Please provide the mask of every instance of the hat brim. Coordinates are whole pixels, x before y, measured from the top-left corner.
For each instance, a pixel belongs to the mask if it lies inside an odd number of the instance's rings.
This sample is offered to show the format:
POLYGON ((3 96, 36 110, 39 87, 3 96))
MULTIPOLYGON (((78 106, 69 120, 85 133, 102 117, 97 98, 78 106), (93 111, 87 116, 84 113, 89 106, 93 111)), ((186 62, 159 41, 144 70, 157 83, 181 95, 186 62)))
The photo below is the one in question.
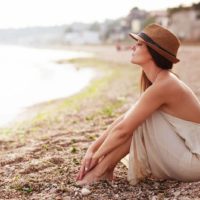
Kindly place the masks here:
POLYGON ((133 37, 133 39, 142 41, 147 45, 153 49, 161 55, 173 63, 176 63, 180 61, 179 59, 163 50, 155 45, 149 42, 144 40, 143 38, 138 35, 133 33, 129 33, 129 37, 130 35, 132 39, 133 37))

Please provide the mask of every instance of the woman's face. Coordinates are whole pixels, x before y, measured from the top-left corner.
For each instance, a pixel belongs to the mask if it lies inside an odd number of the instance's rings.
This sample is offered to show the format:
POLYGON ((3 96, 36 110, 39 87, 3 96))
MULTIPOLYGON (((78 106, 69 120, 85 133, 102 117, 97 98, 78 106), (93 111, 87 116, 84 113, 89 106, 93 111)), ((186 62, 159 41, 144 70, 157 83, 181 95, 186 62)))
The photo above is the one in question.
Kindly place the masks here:
POLYGON ((135 64, 142 65, 150 61, 151 59, 152 61, 152 58, 147 48, 147 47, 143 41, 139 40, 138 40, 136 41, 135 41, 132 47, 132 52, 131 63, 135 64))

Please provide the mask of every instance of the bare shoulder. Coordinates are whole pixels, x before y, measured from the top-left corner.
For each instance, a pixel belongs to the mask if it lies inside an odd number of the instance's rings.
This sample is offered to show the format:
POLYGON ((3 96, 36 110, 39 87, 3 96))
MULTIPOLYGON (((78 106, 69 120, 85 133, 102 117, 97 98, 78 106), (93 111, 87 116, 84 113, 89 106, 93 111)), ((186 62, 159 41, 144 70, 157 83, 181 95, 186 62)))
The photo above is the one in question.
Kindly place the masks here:
POLYGON ((163 73, 162 76, 159 77, 159 79, 156 84, 160 84, 164 88, 165 92, 166 99, 168 103, 173 103, 178 102, 179 105, 185 101, 185 104, 190 104, 188 103, 194 104, 195 101, 195 104, 200 104, 200 103, 197 96, 195 94, 193 90, 185 83, 174 74, 170 72, 165 72, 167 73, 163 73))
POLYGON ((144 91, 138 100, 128 111, 120 124, 123 129, 127 133, 132 133, 133 130, 146 119, 154 112, 162 106, 168 103, 168 98, 170 97, 171 99, 171 95, 169 95, 172 86, 173 87, 174 87, 173 80, 169 77, 167 75, 163 75, 163 77, 159 76, 159 79, 155 79, 157 80, 149 87, 144 91))
POLYGON ((174 74, 170 72, 166 71, 165 73, 161 74, 159 78, 154 83, 157 89, 158 87, 164 95, 169 97, 169 95, 173 95, 172 94, 177 96, 181 94, 183 91, 185 87, 184 81, 183 83, 175 74, 174 74))
POLYGON ((161 84, 163 88, 164 87, 168 87, 170 86, 169 90, 170 89, 172 88, 172 89, 176 88, 176 87, 179 83, 179 79, 172 73, 167 71, 163 73, 162 73, 155 82, 155 84, 161 84))
POLYGON ((178 78, 174 77, 176 76, 170 72, 167 71, 161 74, 160 75, 151 86, 147 88, 141 96, 139 100, 140 101, 144 100, 142 99, 147 99, 152 102, 162 102, 162 104, 166 104, 171 97, 171 96, 178 95, 176 96, 180 95, 181 91, 181 84, 178 78))

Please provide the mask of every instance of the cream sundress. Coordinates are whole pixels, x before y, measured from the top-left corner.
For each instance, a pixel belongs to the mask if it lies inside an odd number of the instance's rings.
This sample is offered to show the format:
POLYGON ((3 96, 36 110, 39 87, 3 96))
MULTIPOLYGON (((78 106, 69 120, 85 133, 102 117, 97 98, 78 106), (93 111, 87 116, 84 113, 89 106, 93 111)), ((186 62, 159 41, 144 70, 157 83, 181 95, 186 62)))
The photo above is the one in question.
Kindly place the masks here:
POLYGON ((175 179, 183 181, 196 181, 200 180, 200 124, 193 122, 181 119, 166 113, 160 110, 156 110, 153 114, 144 121, 133 133, 131 145, 129 154, 121 160, 128 168, 128 180, 131 184, 135 185, 140 181, 148 177, 152 176, 159 179, 175 179))

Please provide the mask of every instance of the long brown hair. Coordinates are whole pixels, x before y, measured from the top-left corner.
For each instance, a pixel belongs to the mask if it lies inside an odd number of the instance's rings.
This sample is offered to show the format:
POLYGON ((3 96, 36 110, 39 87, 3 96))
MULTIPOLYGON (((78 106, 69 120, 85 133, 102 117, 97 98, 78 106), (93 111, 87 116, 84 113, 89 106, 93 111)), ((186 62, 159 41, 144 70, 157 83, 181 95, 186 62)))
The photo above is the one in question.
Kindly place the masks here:
MULTIPOLYGON (((142 69, 142 72, 140 80, 140 93, 144 92, 148 87, 152 85, 152 83, 147 77, 144 71, 142 69)), ((166 70, 169 71, 175 75, 176 77, 180 79, 180 78, 176 73, 171 70, 166 70)))
MULTIPOLYGON (((175 75, 180 79, 180 78, 177 74, 172 71, 173 63, 168 60, 164 57, 159 54, 153 49, 148 46, 147 45, 148 50, 157 66, 160 67, 160 68, 171 72, 175 75)), ((152 83, 147 77, 144 71, 142 69, 142 72, 140 80, 140 93, 144 92, 148 87, 152 85, 152 83)))

